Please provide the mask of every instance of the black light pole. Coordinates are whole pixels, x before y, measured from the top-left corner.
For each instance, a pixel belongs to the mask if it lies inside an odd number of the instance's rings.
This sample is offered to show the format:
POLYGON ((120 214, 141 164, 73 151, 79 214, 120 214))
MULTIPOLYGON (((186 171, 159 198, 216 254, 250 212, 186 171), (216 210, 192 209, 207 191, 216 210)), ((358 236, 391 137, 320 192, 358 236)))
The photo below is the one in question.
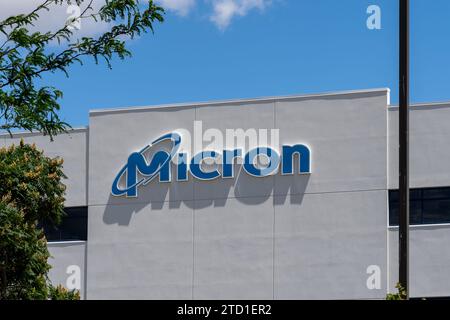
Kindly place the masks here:
POLYGON ((409 104, 409 0, 400 0, 400 42, 399 93, 399 283, 406 291, 406 298, 409 299, 409 112, 408 108, 409 104))

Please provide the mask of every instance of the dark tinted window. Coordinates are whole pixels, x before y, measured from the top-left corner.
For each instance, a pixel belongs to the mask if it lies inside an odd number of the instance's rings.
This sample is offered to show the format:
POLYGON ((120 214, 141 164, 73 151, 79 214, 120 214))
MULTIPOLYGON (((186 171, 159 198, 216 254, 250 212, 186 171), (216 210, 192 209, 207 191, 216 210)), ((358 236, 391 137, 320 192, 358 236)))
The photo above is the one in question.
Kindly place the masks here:
POLYGON ((438 199, 434 200, 423 200, 423 215, 424 219, 423 223, 429 224, 450 223, 450 199, 438 199))
MULTIPOLYGON (((410 224, 414 225, 427 224, 435 224, 450 223, 450 187, 444 187, 440 188, 435 188, 413 189, 410 190, 410 224)), ((398 218, 399 194, 398 190, 391 190, 389 193, 389 224, 392 226, 398 226, 398 218)))
POLYGON ((432 189, 424 189, 423 192, 423 198, 426 199, 450 199, 450 188, 434 188, 432 189))
POLYGON ((65 208, 66 215, 59 226, 55 227, 45 222, 42 224, 48 241, 66 241, 83 240, 87 240, 87 207, 71 207, 69 208, 65 208))

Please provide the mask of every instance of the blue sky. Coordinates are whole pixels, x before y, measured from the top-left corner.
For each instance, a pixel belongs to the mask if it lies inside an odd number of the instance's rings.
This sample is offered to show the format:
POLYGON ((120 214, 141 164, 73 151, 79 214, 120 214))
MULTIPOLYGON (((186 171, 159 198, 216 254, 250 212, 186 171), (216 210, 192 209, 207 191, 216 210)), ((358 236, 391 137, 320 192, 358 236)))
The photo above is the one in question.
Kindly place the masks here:
MULTIPOLYGON (((134 57, 124 61, 114 61, 112 71, 103 65, 98 65, 88 62, 83 67, 73 66, 69 78, 59 74, 48 77, 45 81, 63 90, 65 96, 61 101, 63 117, 74 127, 88 124, 88 111, 92 109, 139 106, 171 103, 314 93, 331 91, 386 87, 392 89, 392 104, 397 102, 398 7, 397 1, 389 0, 368 1, 362 0, 273 0, 260 7, 255 6, 218 20, 213 5, 214 0, 160 0, 172 2, 172 10, 168 11, 165 22, 157 27, 154 35, 148 34, 132 42, 130 46, 134 57), (366 26, 366 9, 371 3, 381 7, 382 30, 369 30, 366 26), (181 9, 176 8, 177 3, 186 6, 181 9)), ((412 0, 412 79, 411 102, 450 101, 450 0, 412 0)), ((265 0, 256 0, 261 4, 265 0)))

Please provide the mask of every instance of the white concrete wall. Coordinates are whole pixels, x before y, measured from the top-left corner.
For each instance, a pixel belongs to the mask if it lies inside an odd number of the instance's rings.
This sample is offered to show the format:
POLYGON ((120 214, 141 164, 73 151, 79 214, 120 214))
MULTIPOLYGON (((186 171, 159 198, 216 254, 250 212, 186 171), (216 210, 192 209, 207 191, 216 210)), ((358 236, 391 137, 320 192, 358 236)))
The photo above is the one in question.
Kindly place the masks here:
POLYGON ((49 277, 53 285, 62 285, 67 288, 80 290, 81 299, 84 299, 86 290, 85 276, 86 270, 86 241, 74 241, 72 242, 49 242, 48 247, 51 257, 48 261, 52 268, 49 273, 49 277))
POLYGON ((387 89, 364 92, 291 98, 281 98, 213 104, 97 112, 91 113, 89 129, 89 211, 87 276, 88 298, 199 299, 217 299, 383 298, 387 292, 387 250, 387 89), (179 128, 192 129, 194 120, 202 120, 204 128, 232 129, 241 128, 280 128, 281 144, 306 143, 312 148, 313 173, 309 176, 276 176, 260 179, 251 177, 241 172, 235 179, 204 181, 173 182, 169 184, 153 182, 139 190, 139 198, 111 197, 111 183, 131 152, 136 151, 163 134, 179 128), (368 290, 366 268, 372 264, 381 267, 381 290, 368 290))
MULTIPOLYGON (((410 116, 410 184, 412 188, 420 188, 450 186, 450 103, 419 105, 411 107, 410 116)), ((450 276, 448 269, 450 262, 450 251, 447 247, 447 241, 450 237, 450 227, 445 225, 438 226, 415 226, 410 228, 410 287, 412 296, 423 297, 450 296, 450 276)), ((389 189, 398 189, 398 107, 390 107, 388 112, 389 124, 389 189)), ((391 291, 395 291, 394 287, 398 280, 398 235, 397 228, 390 228, 389 233, 389 261, 390 271, 389 280, 391 291)))
MULTIPOLYGON (((429 187, 450 186, 450 172, 449 168, 450 158, 450 103, 445 104, 436 104, 412 106, 410 112, 410 184, 411 188, 422 188, 429 187)), ((389 189, 398 189, 398 107, 390 107, 388 112, 389 126, 389 189)))
MULTIPOLYGON (((429 226, 412 226, 410 232, 410 293, 412 297, 450 297, 450 277, 449 273, 450 259, 450 251, 447 245, 450 240, 450 225, 431 225, 429 226)), ((389 231, 389 240, 390 248, 389 252, 390 280, 389 279, 391 292, 396 292, 395 286, 398 281, 398 228, 391 228, 389 231)))
MULTIPOLYGON (((62 156, 65 160, 64 168, 67 175, 67 206, 87 205, 89 181, 89 245, 76 243, 50 244, 54 268, 50 275, 54 283, 63 283, 67 280, 66 267, 73 263, 83 267, 83 284, 87 283, 87 298, 165 298, 169 299, 260 298, 296 299, 301 298, 383 298, 388 286, 392 291, 397 279, 397 232, 395 228, 387 229, 387 188, 397 188, 397 108, 391 106, 386 113, 387 90, 360 93, 272 99, 92 113, 89 148, 91 155, 87 164, 88 131, 84 129, 55 137, 55 142, 39 135, 20 134, 11 139, 5 135, 0 136, 0 146, 19 142, 21 136, 28 142, 35 142, 50 156, 62 156), (312 150, 313 173, 309 176, 276 176, 260 180, 240 173, 235 179, 204 182, 194 181, 165 184, 152 183, 140 189, 138 199, 113 198, 109 195, 112 181, 130 153, 139 149, 163 133, 179 128, 192 130, 193 120, 202 120, 205 128, 280 128, 281 143, 308 143, 312 150), (377 264, 382 270, 382 289, 371 291, 366 289, 366 267, 377 264), (89 165, 90 179, 86 179, 89 165)), ((450 104, 435 104, 411 107, 411 187, 450 186, 450 147, 450 104)), ((445 245, 450 235, 449 226, 436 226, 411 227, 411 288, 413 296, 450 296, 448 269, 450 254, 445 245)))

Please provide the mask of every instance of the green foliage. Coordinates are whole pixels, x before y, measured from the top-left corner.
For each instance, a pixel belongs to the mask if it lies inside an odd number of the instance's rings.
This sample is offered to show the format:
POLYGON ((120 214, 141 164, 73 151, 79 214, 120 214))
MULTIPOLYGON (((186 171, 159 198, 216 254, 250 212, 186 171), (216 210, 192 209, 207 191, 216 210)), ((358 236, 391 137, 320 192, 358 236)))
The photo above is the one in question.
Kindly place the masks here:
POLYGON ((49 293, 48 298, 51 300, 80 300, 80 295, 78 291, 74 290, 69 290, 60 285, 59 285, 55 287, 53 286, 49 286, 49 293))
POLYGON ((11 200, 3 198, 0 204, 0 299, 46 299, 47 295, 46 275, 50 267, 47 263, 47 259, 49 255, 42 230, 38 229, 35 224, 26 220, 23 213, 12 204, 7 204, 11 200))
POLYGON ((65 187, 61 181, 65 177, 62 170, 63 160, 58 158, 52 159, 45 157, 42 151, 37 149, 34 145, 30 145, 24 144, 22 140, 19 145, 0 149, 0 185, 0 197, 5 196, 9 197, 16 207, 24 213, 24 219, 28 222, 46 220, 55 224, 59 224, 63 215, 65 187))
POLYGON ((45 157, 42 152, 33 145, 27 145, 21 141, 19 145, 0 149, 0 212, 0 299, 47 299, 49 295, 47 276, 50 266, 47 262, 49 255, 47 244, 42 228, 38 227, 37 222, 45 220, 55 223, 59 223, 63 215, 64 192, 65 188, 61 180, 65 176, 62 172, 62 160, 45 157))
POLYGON ((386 299, 387 300, 406 300, 407 298, 406 290, 402 287, 400 283, 399 282, 396 286, 396 288, 398 291, 398 293, 392 294, 391 293, 387 294, 386 299))
POLYGON ((92 57, 97 64, 101 58, 111 68, 111 58, 117 57, 123 59, 131 55, 130 51, 126 47, 124 39, 130 39, 148 31, 154 31, 153 23, 163 21, 164 10, 150 1, 144 6, 137 0, 105 0, 104 5, 95 11, 92 5, 92 0, 43 0, 42 4, 38 6, 31 13, 10 17, 0 23, 0 35, 3 34, 4 42, 0 41, 0 130, 6 130, 10 133, 13 128, 19 128, 31 131, 37 130, 51 136, 66 130, 70 126, 59 118, 58 113, 60 106, 58 102, 63 93, 54 87, 46 86, 39 87, 36 83, 45 73, 60 71, 68 75, 68 67, 76 62, 81 63, 83 58, 92 57), (74 20, 80 20, 93 19, 98 22, 110 23, 112 27, 107 31, 97 37, 83 37, 79 39, 73 40, 73 31, 68 24, 62 26, 57 31, 39 32, 30 32, 29 30, 39 18, 42 11, 49 10, 55 5, 74 4, 85 5, 85 9, 74 20), (59 43, 59 51, 55 52, 55 48, 49 48, 55 41, 59 43))

